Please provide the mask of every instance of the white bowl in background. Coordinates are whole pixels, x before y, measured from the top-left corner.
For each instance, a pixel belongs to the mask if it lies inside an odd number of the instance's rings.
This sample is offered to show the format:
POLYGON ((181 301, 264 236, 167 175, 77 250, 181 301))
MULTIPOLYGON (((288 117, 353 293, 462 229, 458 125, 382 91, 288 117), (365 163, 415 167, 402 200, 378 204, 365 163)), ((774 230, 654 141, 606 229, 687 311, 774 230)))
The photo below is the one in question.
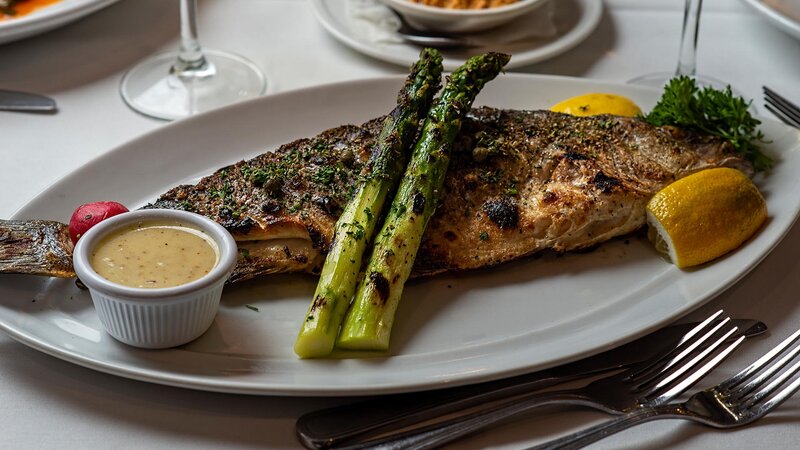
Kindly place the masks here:
POLYGON ((513 4, 483 9, 451 9, 426 5, 407 0, 382 0, 384 4, 402 15, 408 24, 421 30, 449 33, 459 33, 463 34, 472 33, 488 30, 504 24, 545 4, 548 0, 519 0, 513 4))
POLYGON ((231 274, 237 259, 237 247, 235 241, 225 228, 212 220, 200 215, 184 211, 160 209, 149 209, 124 213, 105 220, 92 227, 80 238, 73 252, 73 264, 79 279, 87 286, 102 325, 111 336, 126 344, 143 348, 166 348, 181 345, 191 341, 203 334, 211 325, 217 312, 224 284, 231 274), (141 221, 156 221, 160 220, 174 221, 203 230, 217 244, 218 252, 217 262, 210 272, 198 279, 178 286, 158 288, 142 288, 125 286, 108 280, 97 273, 90 263, 91 253, 100 240, 117 230, 141 221))

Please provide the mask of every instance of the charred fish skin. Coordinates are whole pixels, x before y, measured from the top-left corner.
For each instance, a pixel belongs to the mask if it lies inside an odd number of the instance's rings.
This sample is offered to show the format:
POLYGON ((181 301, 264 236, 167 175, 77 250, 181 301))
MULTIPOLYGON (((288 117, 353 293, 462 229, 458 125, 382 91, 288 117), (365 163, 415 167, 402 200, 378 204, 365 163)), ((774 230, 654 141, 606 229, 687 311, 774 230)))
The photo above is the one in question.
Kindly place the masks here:
POLYGON ((415 269, 420 274, 481 268, 512 260, 549 248, 559 251, 580 250, 631 232, 646 224, 645 206, 649 198, 672 181, 706 168, 730 165, 752 175, 752 166, 725 141, 668 127, 655 128, 637 118, 614 116, 578 117, 546 111, 525 112, 484 107, 473 111, 462 135, 462 156, 454 160, 444 188, 443 199, 426 235, 415 269))
MULTIPOLYGON (((578 117, 545 111, 517 111, 484 107, 471 110, 457 139, 439 205, 428 227, 415 263, 414 276, 489 267, 549 248, 564 251, 586 248, 637 229, 645 223, 645 205, 650 196, 674 180, 705 168, 728 166, 752 174, 752 166, 725 141, 668 127, 652 127, 640 119, 611 116, 578 117)), ((221 169, 192 185, 182 185, 169 190, 147 207, 182 209, 212 217, 232 232, 240 249, 239 261, 230 282, 238 282, 269 274, 287 272, 318 273, 333 234, 334 225, 357 180, 369 171, 370 149, 380 131, 382 116, 358 126, 346 125, 327 130, 314 137, 300 139, 248 160, 221 169)), ((38 249, 27 247, 27 255, 1 250, 0 272, 71 276, 71 242, 51 238, 49 255, 63 255, 55 266, 46 256, 35 256, 38 249)), ((40 233, 41 224, 28 223, 17 227, 18 232, 40 233)))
POLYGON ((352 194, 357 181, 369 171, 371 148, 380 132, 383 116, 359 126, 346 125, 327 130, 314 137, 300 139, 246 161, 241 161, 200 180, 197 185, 184 185, 173 188, 145 208, 176 208, 190 211, 213 218, 227 228, 234 235, 240 250, 239 261, 230 282, 242 281, 273 273, 296 272, 319 273, 332 237, 336 220, 352 194))
POLYGON ((0 220, 0 273, 16 273, 67 278, 75 277, 75 273, 72 266, 72 252, 73 246, 69 236, 68 226, 59 222, 40 220, 0 220))

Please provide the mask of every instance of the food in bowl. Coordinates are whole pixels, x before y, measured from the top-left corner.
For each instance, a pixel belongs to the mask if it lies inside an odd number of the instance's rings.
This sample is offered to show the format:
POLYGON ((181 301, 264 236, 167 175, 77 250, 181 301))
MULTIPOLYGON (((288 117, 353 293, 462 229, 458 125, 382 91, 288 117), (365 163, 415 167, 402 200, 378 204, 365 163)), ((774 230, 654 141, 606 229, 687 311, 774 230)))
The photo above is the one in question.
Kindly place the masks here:
MULTIPOLYGON (((458 8, 440 7, 416 2, 416 0, 380 0, 387 6, 402 16, 407 23, 417 29, 441 33, 467 34, 481 32, 504 25, 529 13, 546 4, 547 0, 519 0, 503 5, 498 4, 488 8, 458 8)), ((476 0, 471 0, 467 3, 479 4, 476 0)), ((483 0, 496 2, 501 0, 483 0)), ((444 0, 443 3, 448 3, 448 0, 444 0)))
POLYGON ((102 325, 111 336, 124 343, 141 348, 166 348, 188 343, 203 334, 212 324, 217 311, 224 285, 234 269, 238 253, 236 243, 228 231, 213 220, 190 212, 174 210, 149 209, 120 214, 98 223, 82 236, 75 247, 73 257, 75 272, 88 289, 102 325))
POLYGON ((519 0, 408 0, 413 2, 427 5, 452 9, 482 9, 508 5, 516 2, 519 0))

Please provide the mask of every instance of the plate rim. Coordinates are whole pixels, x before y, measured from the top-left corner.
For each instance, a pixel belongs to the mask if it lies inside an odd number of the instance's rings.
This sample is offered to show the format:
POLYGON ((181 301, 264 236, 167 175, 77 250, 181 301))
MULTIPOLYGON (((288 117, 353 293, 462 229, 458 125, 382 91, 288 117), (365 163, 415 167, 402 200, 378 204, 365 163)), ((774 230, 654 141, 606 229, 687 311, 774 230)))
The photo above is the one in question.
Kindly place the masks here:
POLYGON ((800 40, 800 22, 794 20, 790 17, 783 14, 780 11, 773 8, 762 0, 742 0, 762 17, 766 19, 772 24, 777 26, 777 28, 794 37, 800 40))
POLYGON ((120 0, 62 0, 62 2, 52 4, 37 10, 23 17, 0 22, 0 44, 7 43, 44 33, 60 26, 66 25, 80 18, 95 12, 119 1, 120 0))

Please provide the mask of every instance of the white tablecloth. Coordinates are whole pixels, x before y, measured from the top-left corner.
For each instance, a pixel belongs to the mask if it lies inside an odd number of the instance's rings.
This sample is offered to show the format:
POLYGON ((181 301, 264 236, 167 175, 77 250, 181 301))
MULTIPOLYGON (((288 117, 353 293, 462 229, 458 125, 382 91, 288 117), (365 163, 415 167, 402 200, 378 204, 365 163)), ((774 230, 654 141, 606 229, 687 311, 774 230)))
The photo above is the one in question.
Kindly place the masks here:
MULTIPOLYGON (((0 335, 0 448, 297 448, 293 425, 299 414, 350 399, 253 397, 200 392, 133 381, 92 371, 43 354, 0 335)), ((175 48, 178 34, 177 2, 160 0, 124 0, 76 23, 34 38, 0 46, 0 87, 47 94, 57 99, 60 109, 54 116, 0 112, 0 217, 9 217, 45 187, 111 148, 166 123, 142 117, 124 106, 116 89, 125 70, 151 54, 175 48)), ((403 73, 405 69, 371 59, 345 47, 328 35, 315 19, 309 2, 297 0, 200 1, 199 26, 204 46, 235 50, 251 59, 267 73, 270 93, 336 81, 403 73)), ((518 71, 624 81, 643 73, 674 69, 683 4, 680 0, 608 0, 601 24, 590 38, 568 53, 518 71)), ((764 83, 800 102, 800 42, 772 27, 740 2, 731 0, 707 0, 704 8, 698 56, 699 72, 726 79, 763 111, 760 93, 764 83)), ((734 316, 760 318, 770 326, 770 335, 751 343, 717 370, 716 379, 732 373, 800 325, 798 298, 800 279, 800 230, 796 226, 785 240, 750 276, 687 318, 696 320, 721 307, 734 316)), ((699 426, 671 421, 647 424, 600 442, 595 448, 796 448, 800 439, 800 397, 785 404, 778 413, 747 429, 715 433, 699 426)), ((563 411, 514 423, 466 440, 450 448, 519 448, 602 419, 603 415, 583 410, 563 411)))

